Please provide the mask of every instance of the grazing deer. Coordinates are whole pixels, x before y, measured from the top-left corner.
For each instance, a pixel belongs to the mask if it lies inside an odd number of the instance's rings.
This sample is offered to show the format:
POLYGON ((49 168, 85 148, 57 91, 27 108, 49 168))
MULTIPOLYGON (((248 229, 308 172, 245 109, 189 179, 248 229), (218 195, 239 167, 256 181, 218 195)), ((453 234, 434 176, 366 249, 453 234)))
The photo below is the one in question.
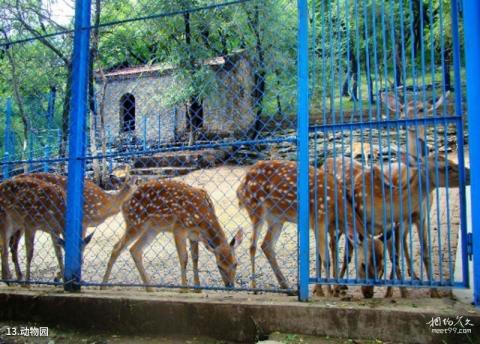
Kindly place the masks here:
MULTIPOLYGON (((362 195, 363 190, 356 183, 364 173, 366 178, 372 170, 367 166, 351 158, 345 157, 339 157, 337 158, 327 158, 321 168, 328 173, 335 173, 340 187, 344 187, 350 198, 354 198, 356 193, 362 195)), ((396 271, 399 278, 399 262, 398 256, 399 248, 399 230, 394 230, 395 223, 385 228, 376 224, 375 226, 374 233, 379 241, 386 242, 392 264, 394 261, 393 256, 393 245, 390 238, 393 233, 395 234, 395 252, 396 262, 395 267, 392 265, 391 278, 396 271), (386 236, 383 235, 384 230, 386 230, 386 236)), ((345 257, 340 274, 341 279, 343 277, 352 258, 351 252, 352 246, 347 241, 346 246, 345 257)), ((388 183, 390 179, 384 169, 384 181, 388 182, 384 186, 388 187, 392 186, 393 190, 398 189, 398 185, 394 185, 394 183, 388 183)), ((367 202, 371 200, 371 190, 365 187, 365 199, 367 202)), ((393 174, 392 180, 398 180, 398 169, 392 168, 393 174)), ((380 245, 375 241, 376 246, 375 251, 383 250, 384 245, 380 245)), ((370 231, 372 221, 367 218, 368 230, 370 231)), ((407 296, 405 288, 400 288, 403 297, 407 296)), ((361 209, 361 205, 355 202, 355 207, 357 211, 361 209)), ((390 215, 389 210, 385 210, 386 215, 390 215)), ((359 212, 359 216, 363 217, 363 212, 359 212)), ((378 175, 378 170, 374 170, 372 174, 376 171, 378 175)), ((379 204, 383 206, 383 202, 379 204)), ((386 192, 390 191, 387 188, 386 192)), ((360 201, 363 203, 363 199, 360 201)))
MULTIPOLYGON (((325 170, 329 172, 338 171, 345 171, 345 187, 350 197, 354 197, 357 212, 361 216, 366 212, 366 221, 369 228, 374 225, 375 234, 380 234, 384 231, 383 222, 383 217, 386 213, 387 222, 392 222, 390 228, 395 227, 394 232, 396 236, 395 258, 396 262, 395 267, 392 266, 391 278, 393 278, 393 268, 400 279, 399 260, 399 237, 400 233, 399 222, 408 223, 410 216, 412 222, 416 227, 420 242, 427 243, 426 231, 422 231, 420 220, 420 207, 425 206, 425 199, 428 195, 421 196, 419 190, 423 187, 431 191, 438 187, 446 187, 446 181, 449 175, 449 186, 458 188, 459 180, 459 165, 440 156, 432 154, 426 158, 429 166, 438 166, 438 170, 432 169, 428 171, 424 168, 425 164, 422 159, 421 170, 417 165, 417 159, 412 157, 400 165, 392 164, 390 179, 386 172, 387 166, 382 169, 378 164, 370 168, 363 168, 362 164, 348 158, 327 159, 323 165, 325 170), (420 180, 425 181, 428 179, 430 185, 420 184, 420 180), (439 184, 434 183, 436 173, 439 178, 439 184), (409 164, 408 174, 405 162, 409 164), (382 196, 382 187, 384 191, 385 197, 382 196), (354 181, 352 192, 352 179, 354 181)), ((408 252, 407 237, 408 231, 403 231, 403 244, 407 266, 410 267, 410 256, 408 252)), ((430 255, 426 251, 423 255, 428 276, 430 273, 430 255)), ((391 261, 393 260, 392 243, 389 242, 388 247, 391 261)), ((386 297, 391 297, 392 289, 388 287, 386 297)), ((407 296, 405 288, 401 288, 402 297, 407 296)), ((468 168, 465 173, 468 180, 469 176, 468 168)), ((340 275, 343 276, 345 269, 345 264, 340 275)), ((428 216, 429 212, 425 209, 424 216, 428 216)), ((435 296, 435 291, 430 292, 435 296)), ((338 178, 342 177, 337 174, 338 178)))
MULTIPOLYGON (((127 175, 124 185, 118 192, 111 194, 106 192, 101 188, 89 180, 85 180, 84 187, 84 213, 83 220, 84 234, 87 227, 95 227, 101 224, 108 218, 120 212, 123 203, 133 192, 135 188, 135 179, 131 178, 127 175)), ((13 180, 29 179, 33 178, 41 181, 55 185, 65 191, 67 186, 67 177, 55 174, 45 173, 33 173, 16 176, 13 180)), ((22 279, 22 274, 19 263, 18 256, 18 245, 23 233, 21 230, 16 230, 11 237, 10 242, 10 247, 18 281, 22 279)), ((30 265, 28 257, 32 257, 32 253, 28 253, 29 249, 27 248, 27 264, 30 265)), ((34 240, 35 233, 32 231, 30 240, 34 240)), ((94 232, 88 237, 90 242, 94 232)), ((63 239, 58 238, 61 244, 63 239)))
MULTIPOLYGON (((259 232, 264 222, 267 222, 267 232, 263 240, 261 247, 271 266, 281 288, 288 289, 288 284, 277 262, 275 251, 275 245, 280 235, 285 222, 297 223, 297 166, 294 161, 259 161, 247 171, 237 190, 237 196, 240 208, 246 208, 253 227, 250 250, 252 277, 251 287, 256 289, 255 268, 255 258, 259 232)), ((352 209, 350 202, 343 203, 344 195, 342 189, 337 189, 335 194, 335 177, 331 174, 310 167, 309 172, 310 207, 310 227, 314 230, 316 221, 318 225, 317 253, 328 275, 329 271, 328 259, 329 255, 326 245, 326 234, 327 226, 331 237, 335 235, 337 220, 339 225, 338 229, 342 233, 346 233, 348 240, 352 243, 370 246, 370 239, 362 236, 362 224, 360 219, 352 209)), ((358 248, 361 264, 368 261, 369 265, 379 267, 377 271, 360 269, 363 277, 375 278, 375 273, 380 276, 383 272, 383 248, 379 250, 378 256, 371 251, 358 248), (364 258, 364 251, 368 256, 364 258)), ((336 268, 335 241, 330 239, 330 249, 332 253, 333 276, 336 277, 336 268)), ((362 292, 365 297, 373 297, 373 287, 362 287, 362 292)), ((324 295, 321 285, 316 285, 314 293, 320 296, 324 295)), ((328 292, 332 293, 331 286, 327 286, 328 292)))
MULTIPOLYGON (((424 171, 429 177, 427 181, 417 188, 412 191, 417 193, 413 196, 421 197, 418 208, 412 208, 411 220, 417 229, 417 233, 419 238, 421 254, 428 276, 430 276, 430 250, 428 246, 427 235, 428 226, 427 221, 434 198, 433 190, 437 187, 460 187, 460 167, 455 163, 441 156, 435 157, 435 153, 428 155, 428 146, 425 140, 426 136, 425 127, 422 125, 408 127, 407 139, 408 153, 414 159, 409 159, 409 162, 414 164, 416 159, 422 162, 422 169, 424 170, 430 167, 430 171, 424 171), (438 170, 438 184, 436 184, 436 178, 435 171, 438 170), (437 166, 437 169, 431 168, 437 166)), ((382 93, 382 100, 390 110, 394 112, 398 109, 401 113, 401 117, 410 119, 423 118, 425 114, 432 114, 442 105, 449 94, 448 91, 433 104, 416 101, 411 101, 406 104, 399 103, 393 96, 386 96, 382 93)), ((405 233, 404 238, 405 255, 407 262, 410 262, 410 256, 407 243, 407 233, 405 233)), ((465 180, 468 186, 470 178, 470 172, 468 168, 465 168, 465 180)), ((430 290, 431 297, 439 297, 438 291, 435 287, 430 290)), ((417 275, 412 272, 411 264, 407 264, 408 273, 418 279, 417 275)), ((425 176, 421 181, 426 181, 425 176)))
MULTIPOLYGON (((30 266, 33 255, 34 234, 36 230, 41 230, 50 234, 53 242, 56 255, 60 269, 60 272, 57 277, 63 276, 63 259, 60 244, 57 239, 63 237, 64 226, 65 200, 65 192, 61 187, 33 178, 28 178, 13 179, 7 180, 0 184, 0 207, 3 211, 3 226, 0 231, 0 241, 2 249, 2 279, 6 280, 10 280, 11 276, 8 263, 8 248, 9 242, 15 230, 19 230, 25 233, 25 243, 27 250, 27 265, 26 280, 30 281, 30 266)), ((84 238, 83 245, 87 244, 91 237, 84 238)))
POLYGON ((122 210, 126 225, 125 233, 115 245, 111 254, 103 280, 103 284, 107 283, 113 266, 121 252, 131 243, 137 240, 129 250, 147 290, 151 292, 150 281, 143 264, 143 251, 155 238, 161 232, 169 232, 173 234, 180 262, 181 272, 181 282, 183 287, 187 287, 187 280, 186 269, 188 257, 185 240, 189 239, 193 263, 194 283, 196 287, 200 286, 198 267, 198 241, 202 242, 208 250, 214 254, 221 277, 226 287, 230 288, 234 286, 237 264, 235 249, 241 242, 243 233, 240 229, 229 244, 216 215, 212 201, 205 190, 193 187, 181 182, 169 180, 149 181, 140 186, 124 204, 122 210))

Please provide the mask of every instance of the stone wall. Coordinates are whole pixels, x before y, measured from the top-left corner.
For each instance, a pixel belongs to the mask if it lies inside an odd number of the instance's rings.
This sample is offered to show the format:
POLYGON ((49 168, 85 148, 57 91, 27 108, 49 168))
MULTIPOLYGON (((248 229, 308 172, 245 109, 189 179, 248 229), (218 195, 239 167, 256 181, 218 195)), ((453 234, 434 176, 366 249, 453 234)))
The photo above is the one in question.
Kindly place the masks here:
MULTIPOLYGON (((114 140, 122 136, 134 134, 137 139, 142 141, 144 137, 144 129, 146 124, 147 141, 151 144, 160 142, 171 141, 175 138, 175 127, 180 136, 185 130, 187 104, 183 102, 172 105, 167 97, 184 88, 172 69, 162 72, 133 74, 108 78, 105 94, 105 100, 104 109, 107 134, 114 140), (122 133, 121 107, 120 98, 128 92, 135 97, 136 124, 134 133, 122 133)), ((210 77, 202 88, 202 96, 204 100, 204 131, 224 136, 247 131, 252 124, 255 117, 251 95, 253 88, 253 79, 249 62, 244 57, 233 57, 230 64, 220 64, 209 66, 211 70, 210 77)))

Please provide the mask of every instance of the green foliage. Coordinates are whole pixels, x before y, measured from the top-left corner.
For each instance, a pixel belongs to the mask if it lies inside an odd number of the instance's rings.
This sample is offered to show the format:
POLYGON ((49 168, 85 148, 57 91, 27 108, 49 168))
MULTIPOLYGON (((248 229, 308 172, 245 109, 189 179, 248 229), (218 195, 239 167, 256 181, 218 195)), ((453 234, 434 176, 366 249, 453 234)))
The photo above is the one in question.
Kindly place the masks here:
MULTIPOLYGON (((279 115, 294 117, 296 112, 296 45, 297 9, 295 0, 264 0, 191 13, 188 18, 181 14, 137 21, 99 28, 98 53, 94 62, 94 69, 106 71, 119 68, 149 64, 162 64, 173 68, 177 86, 163 96, 165 104, 187 103, 192 96, 204 96, 216 90, 212 70, 204 66, 202 61, 242 51, 248 58, 254 71, 264 79, 264 95, 258 105, 264 118, 279 115), (186 31, 187 20, 190 27, 189 42, 186 31)), ((368 94, 388 86, 393 81, 422 83, 421 73, 430 74, 429 81, 441 81, 440 67, 452 64, 452 29, 449 0, 358 0, 309 0, 310 8, 312 109, 322 112, 339 105, 345 81, 351 92, 356 77, 358 82, 358 96, 362 102, 368 101, 368 94), (422 63, 429 67, 433 61, 436 70, 419 70, 422 63), (369 77, 373 86, 369 87, 369 77)), ((67 91, 68 65, 71 58, 72 34, 65 34, 27 43, 5 46, 0 49, 0 99, 15 97, 14 84, 18 85, 20 99, 24 106, 25 114, 34 127, 45 126, 44 115, 33 104, 45 107, 44 95, 54 86, 58 90, 55 126, 61 128, 63 107, 67 104, 64 100, 67 91)), ((6 33, 0 42, 12 41, 29 36, 38 36, 72 27, 72 23, 59 23, 51 10, 54 0, 0 0, 0 29, 6 33)), ((105 0, 100 2, 100 22, 104 23, 210 5, 213 0, 173 0, 165 1, 143 0, 105 0)), ((19 137, 23 136, 22 123, 17 117, 13 122, 19 137)), ((18 103, 14 109, 17 116, 20 110, 18 103)), ((0 132, 4 122, 0 117, 0 132)))

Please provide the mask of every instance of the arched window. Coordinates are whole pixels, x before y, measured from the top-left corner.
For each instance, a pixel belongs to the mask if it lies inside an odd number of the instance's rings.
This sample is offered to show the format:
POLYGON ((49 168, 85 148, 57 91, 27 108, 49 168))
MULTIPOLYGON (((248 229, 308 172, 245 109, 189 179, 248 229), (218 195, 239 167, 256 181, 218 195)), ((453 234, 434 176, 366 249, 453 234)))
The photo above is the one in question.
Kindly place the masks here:
POLYGON ((122 132, 130 132, 135 131, 135 98, 131 93, 126 93, 121 97, 120 102, 120 119, 122 132))

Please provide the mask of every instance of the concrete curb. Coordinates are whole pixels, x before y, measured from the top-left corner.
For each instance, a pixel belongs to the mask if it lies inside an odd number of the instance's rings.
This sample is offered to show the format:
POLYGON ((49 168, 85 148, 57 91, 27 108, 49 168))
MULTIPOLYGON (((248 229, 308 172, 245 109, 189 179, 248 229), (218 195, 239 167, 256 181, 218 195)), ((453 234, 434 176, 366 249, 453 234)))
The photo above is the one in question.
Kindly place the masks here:
POLYGON ((385 341, 407 343, 480 343, 480 313, 472 308, 447 299, 435 300, 399 300, 394 303, 382 300, 351 302, 344 302, 334 299, 303 303, 296 302, 294 298, 279 296, 256 297, 251 295, 208 294, 197 297, 191 295, 154 293, 133 292, 129 294, 124 291, 118 293, 89 291, 79 294, 68 294, 60 292, 13 291, 9 288, 0 291, 0 321, 33 321, 52 326, 62 326, 118 334, 157 334, 161 335, 178 334, 201 335, 226 340, 253 342, 275 331, 300 334, 361 339, 378 339, 385 341), (470 335, 433 335, 427 322, 438 316, 454 319, 459 315, 467 317, 475 324, 470 335))

